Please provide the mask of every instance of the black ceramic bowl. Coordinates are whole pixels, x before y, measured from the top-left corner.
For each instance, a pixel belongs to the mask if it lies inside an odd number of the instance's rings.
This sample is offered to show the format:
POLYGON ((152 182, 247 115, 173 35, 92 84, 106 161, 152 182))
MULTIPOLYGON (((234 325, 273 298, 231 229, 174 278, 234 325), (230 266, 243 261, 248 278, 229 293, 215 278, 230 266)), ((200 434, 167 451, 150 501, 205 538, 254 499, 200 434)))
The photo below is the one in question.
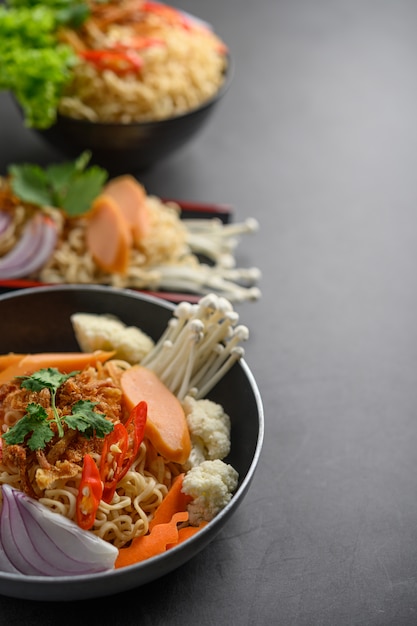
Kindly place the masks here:
MULTIPOLYGON (((138 564, 98 574, 57 578, 8 574, 0 572, 0 594, 27 599, 55 601, 92 598, 109 595, 142 585, 168 573, 185 563, 210 543, 241 503, 249 487, 256 469, 262 447, 264 427, 263 408, 258 388, 251 372, 245 361, 241 360, 228 373, 212 391, 208 397, 222 404, 231 419, 231 454, 226 460, 240 472, 238 489, 227 506, 210 523, 191 538, 163 554, 138 564)), ((160 336, 172 314, 173 305, 154 297, 109 287, 68 285, 55 287, 40 287, 13 292, 0 296, 0 316, 2 327, 0 338, 0 353, 15 352, 66 351, 78 350, 69 316, 76 312, 109 313, 116 315, 129 325, 137 325, 156 340, 160 336)))
POLYGON ((200 107, 178 116, 158 121, 127 123, 99 123, 71 118, 59 115, 55 124, 48 129, 35 131, 43 138, 67 157, 74 158, 85 150, 90 150, 92 154, 91 162, 101 166, 108 170, 111 175, 115 175, 143 170, 180 149, 201 130, 228 89, 232 78, 232 67, 229 59, 224 82, 217 93, 200 107))

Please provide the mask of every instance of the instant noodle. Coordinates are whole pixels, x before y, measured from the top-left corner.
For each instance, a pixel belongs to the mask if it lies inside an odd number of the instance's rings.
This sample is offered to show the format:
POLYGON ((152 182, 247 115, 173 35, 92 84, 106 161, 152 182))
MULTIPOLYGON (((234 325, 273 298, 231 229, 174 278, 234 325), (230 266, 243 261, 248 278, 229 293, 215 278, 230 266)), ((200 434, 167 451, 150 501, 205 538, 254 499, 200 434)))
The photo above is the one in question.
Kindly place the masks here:
POLYGON ((206 23, 166 5, 138 0, 125 0, 121 2, 90 2, 91 15, 83 25, 76 30, 65 28, 59 34, 60 41, 70 45, 77 53, 79 61, 73 69, 73 79, 66 88, 59 105, 59 112, 65 116, 99 122, 120 122, 124 123, 167 119, 197 108, 215 95, 223 84, 227 65, 227 47, 206 23))

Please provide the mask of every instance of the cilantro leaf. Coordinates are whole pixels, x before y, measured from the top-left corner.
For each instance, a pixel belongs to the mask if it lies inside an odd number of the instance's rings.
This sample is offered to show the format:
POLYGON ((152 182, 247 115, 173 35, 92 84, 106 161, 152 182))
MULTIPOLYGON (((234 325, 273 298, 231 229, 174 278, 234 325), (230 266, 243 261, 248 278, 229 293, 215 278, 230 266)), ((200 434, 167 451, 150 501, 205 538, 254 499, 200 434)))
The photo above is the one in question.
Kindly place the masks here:
POLYGON ((28 439, 27 444, 32 451, 43 448, 47 442, 53 438, 54 433, 50 426, 47 413, 41 405, 33 403, 27 404, 27 412, 12 428, 3 435, 3 439, 10 445, 15 444, 22 444, 30 433, 33 435, 28 439))
POLYGON ((46 174, 44 170, 39 166, 35 165, 24 164, 20 166, 10 165, 9 172, 13 178, 13 192, 24 201, 37 205, 50 205, 50 196, 46 174))
POLYGON ((43 368, 27 376, 18 377, 22 380, 21 386, 31 391, 40 391, 44 389, 49 389, 51 397, 51 407, 53 416, 51 419, 43 406, 35 403, 29 403, 26 408, 26 414, 2 436, 7 444, 17 444, 26 443, 31 450, 42 449, 56 435, 52 425, 55 421, 59 438, 64 436, 64 423, 71 429, 79 431, 87 438, 97 437, 102 438, 113 430, 114 426, 112 422, 106 419, 105 415, 95 412, 94 408, 97 403, 85 400, 78 401, 74 404, 70 415, 60 416, 56 404, 56 395, 60 386, 70 378, 76 375, 79 371, 74 371, 68 374, 63 374, 56 368, 43 368), (31 437, 26 439, 30 433, 31 437))
POLYGON ((43 368, 28 376, 24 376, 20 377, 22 381, 21 387, 34 391, 39 391, 45 388, 47 388, 52 391, 56 391, 65 381, 79 373, 79 371, 74 371, 68 374, 63 374, 56 368, 43 368))
POLYGON ((59 435, 61 438, 64 434, 62 423, 56 407, 56 394, 58 389, 64 382, 78 373, 76 370, 68 374, 63 374, 56 368, 42 368, 31 375, 20 377, 22 380, 21 386, 32 391, 39 391, 45 388, 49 389, 51 396, 51 405, 55 422, 57 426, 59 435))
POLYGON ((39 206, 53 206, 60 209, 70 217, 77 217, 87 212, 95 198, 99 195, 108 177, 108 172, 99 166, 93 166, 87 167, 91 157, 91 152, 85 151, 74 161, 51 165, 44 169, 37 165, 27 164, 10 166, 11 184, 14 193, 23 200, 39 206))
POLYGON ((53 432, 48 423, 41 423, 34 429, 32 434, 30 438, 28 439, 27 444, 30 450, 34 451, 38 449, 43 449, 48 442, 53 438, 55 433, 53 432))
POLYGON ((50 189, 51 193, 57 196, 56 206, 59 206, 63 203, 59 196, 65 194, 65 192, 71 184, 72 179, 78 170, 77 169, 76 161, 69 161, 60 163, 47 166, 45 173, 50 189))
POLYGON ((69 428, 80 431, 88 438, 95 436, 99 437, 103 437, 107 434, 112 431, 114 427, 112 423, 102 414, 97 413, 93 410, 97 403, 89 401, 80 400, 73 405, 72 411, 71 415, 62 416, 63 421, 67 424, 69 428))
POLYGON ((86 169, 91 158, 91 152, 86 150, 77 157, 77 159, 47 166, 45 172, 48 184, 50 185, 52 195, 55 201, 54 206, 61 207, 66 195, 74 181, 83 173, 86 169))
POLYGON ((93 201, 99 195, 102 188, 107 179, 107 173, 101 168, 97 166, 93 166, 81 176, 78 176, 73 182, 71 186, 67 191, 65 198, 61 206, 68 216, 73 217, 81 215, 90 209, 93 201))

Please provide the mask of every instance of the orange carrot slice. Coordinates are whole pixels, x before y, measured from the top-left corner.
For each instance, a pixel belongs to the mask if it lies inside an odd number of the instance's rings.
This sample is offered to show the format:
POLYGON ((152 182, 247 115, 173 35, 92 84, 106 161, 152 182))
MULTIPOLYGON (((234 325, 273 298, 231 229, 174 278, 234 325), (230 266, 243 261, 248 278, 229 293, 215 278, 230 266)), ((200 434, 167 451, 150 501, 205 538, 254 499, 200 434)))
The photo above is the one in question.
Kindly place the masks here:
POLYGON ((195 535, 198 531, 205 527, 209 522, 204 521, 200 522, 199 526, 188 526, 178 529, 178 541, 174 544, 168 544, 167 549, 179 544, 195 535))
POLYGON ((132 564, 162 553, 189 538, 205 526, 208 522, 203 522, 197 527, 189 527, 177 528, 177 523, 188 521, 187 505, 192 499, 182 492, 183 479, 185 474, 180 474, 174 481, 166 496, 157 509, 154 516, 149 525, 150 534, 135 538, 129 547, 120 549, 115 565, 117 568, 132 564))
POLYGON ((118 205, 131 231, 135 243, 138 244, 146 236, 149 231, 150 225, 148 210, 146 202, 146 193, 144 188, 132 175, 124 175, 115 178, 109 181, 104 188, 103 193, 107 196, 111 197, 118 205))
POLYGON ((20 353, 16 353, 10 352, 10 353, 2 355, 0 355, 0 371, 10 366, 15 364, 22 359, 25 355, 25 354, 20 353))
POLYGON ((98 362, 105 362, 115 354, 114 352, 99 350, 91 353, 43 353, 20 355, 22 357, 17 361, 12 363, 0 372, 0 384, 8 382, 18 376, 22 376, 29 375, 38 370, 44 368, 53 367, 64 373, 69 373, 76 370, 82 370, 90 365, 94 365, 98 362))
POLYGON ((148 404, 148 416, 145 431, 145 435, 152 443, 158 452, 169 461, 173 461, 182 464, 188 459, 191 449, 191 442, 184 412, 180 402, 172 392, 162 383, 154 372, 139 365, 135 365, 124 372, 121 377, 121 386, 127 410, 131 411, 142 399, 148 404))
POLYGON ((153 518, 149 524, 149 528, 151 531, 153 527, 160 524, 169 522, 175 513, 181 511, 186 511, 188 503, 191 502, 192 498, 182 492, 182 487, 184 474, 180 474, 175 479, 169 491, 157 509, 153 518))
MULTIPOLYGON (((192 501, 192 497, 182 492, 183 481, 185 474, 181 473, 174 481, 167 495, 157 509, 154 516, 149 525, 150 531, 155 525, 166 523, 171 520, 175 512, 183 511, 187 511, 187 505, 192 501)), ((188 526, 178 529, 178 541, 174 544, 169 544, 167 548, 182 542, 191 537, 209 522, 201 522, 198 527, 188 526)))
POLYGON ((175 545, 178 541, 178 531, 177 524, 188 520, 188 512, 179 512, 174 514, 172 518, 168 523, 156 525, 153 529, 150 534, 135 538, 129 547, 120 549, 115 564, 115 569, 142 561, 162 553, 166 551, 168 545, 175 545))
POLYGON ((106 272, 124 274, 126 273, 129 263, 130 250, 132 243, 132 238, 130 230, 122 213, 118 204, 108 195, 100 194, 93 203, 88 219, 86 230, 86 238, 87 246, 92 255, 94 260, 99 267, 106 272))

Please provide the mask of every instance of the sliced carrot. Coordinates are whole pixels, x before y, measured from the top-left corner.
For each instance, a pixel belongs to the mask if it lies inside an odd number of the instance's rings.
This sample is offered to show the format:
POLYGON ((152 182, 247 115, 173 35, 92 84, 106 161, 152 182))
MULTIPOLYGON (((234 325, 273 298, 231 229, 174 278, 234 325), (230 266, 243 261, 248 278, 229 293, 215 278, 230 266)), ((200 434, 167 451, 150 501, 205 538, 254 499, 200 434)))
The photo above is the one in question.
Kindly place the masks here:
POLYGON ((151 531, 153 527, 157 525, 169 522, 175 513, 181 511, 186 511, 188 503, 193 499, 182 492, 182 489, 184 474, 181 474, 176 477, 169 491, 157 509, 153 518, 149 524, 149 528, 151 531))
POLYGON ((86 238, 87 246, 92 255, 95 262, 101 269, 107 272, 114 273, 125 274, 128 268, 132 238, 130 230, 122 213, 118 204, 108 195, 100 194, 93 203, 88 219, 86 230, 86 238))
POLYGON ((148 210, 146 202, 146 193, 144 188, 132 175, 123 175, 110 180, 103 189, 103 193, 113 199, 118 205, 131 231, 135 243, 137 244, 148 234, 150 227, 150 223, 148 210))
POLYGON ((23 358, 26 355, 21 353, 16 353, 10 352, 10 353, 2 355, 0 355, 0 371, 7 368, 8 367, 15 364, 23 358))
POLYGON ((187 505, 193 499, 182 492, 183 479, 185 474, 180 474, 174 481, 167 495, 157 509, 154 516, 149 525, 149 534, 134 539, 129 547, 120 549, 115 565, 117 568, 132 564, 160 554, 186 540, 192 536, 208 523, 203 521, 198 527, 187 526, 180 528, 176 527, 178 523, 188 521, 187 505))
POLYGON ((168 549, 185 541, 193 536, 200 530, 206 526, 209 522, 204 521, 200 522, 199 526, 186 526, 178 529, 178 541, 174 544, 169 544, 166 549, 168 549))
POLYGON ((168 546, 176 545, 178 542, 178 532, 177 524, 188 520, 188 512, 179 512, 174 514, 171 520, 167 523, 155 525, 150 534, 141 536, 134 539, 129 547, 120 549, 115 564, 115 568, 119 568, 139 562, 165 552, 168 546))
POLYGON ((147 401, 148 409, 148 416, 145 431, 145 435, 152 443, 158 452, 169 461, 173 461, 182 464, 188 459, 191 449, 190 437, 183 408, 174 394, 162 383, 154 372, 139 365, 135 365, 124 372, 121 377, 121 386, 126 406, 130 412, 141 400, 147 401))
MULTIPOLYGON (((155 525, 166 523, 171 520, 175 512, 186 511, 188 504, 192 501, 192 497, 182 492, 183 481, 185 474, 183 473, 176 477, 167 495, 157 509, 154 516, 149 525, 150 532, 155 525)), ((198 527, 188 526, 178 529, 178 539, 177 543, 184 541, 195 534, 199 530, 205 526, 208 522, 201 522, 198 527)), ((173 544, 168 546, 170 547, 177 544, 173 544)))
POLYGON ((0 372, 0 384, 8 382, 18 376, 22 376, 29 375, 38 370, 43 368, 54 367, 64 373, 69 373, 76 370, 82 370, 86 367, 94 364, 98 362, 105 362, 115 354, 114 352, 100 350, 90 353, 41 353, 21 355, 19 360, 11 364, 0 372))

